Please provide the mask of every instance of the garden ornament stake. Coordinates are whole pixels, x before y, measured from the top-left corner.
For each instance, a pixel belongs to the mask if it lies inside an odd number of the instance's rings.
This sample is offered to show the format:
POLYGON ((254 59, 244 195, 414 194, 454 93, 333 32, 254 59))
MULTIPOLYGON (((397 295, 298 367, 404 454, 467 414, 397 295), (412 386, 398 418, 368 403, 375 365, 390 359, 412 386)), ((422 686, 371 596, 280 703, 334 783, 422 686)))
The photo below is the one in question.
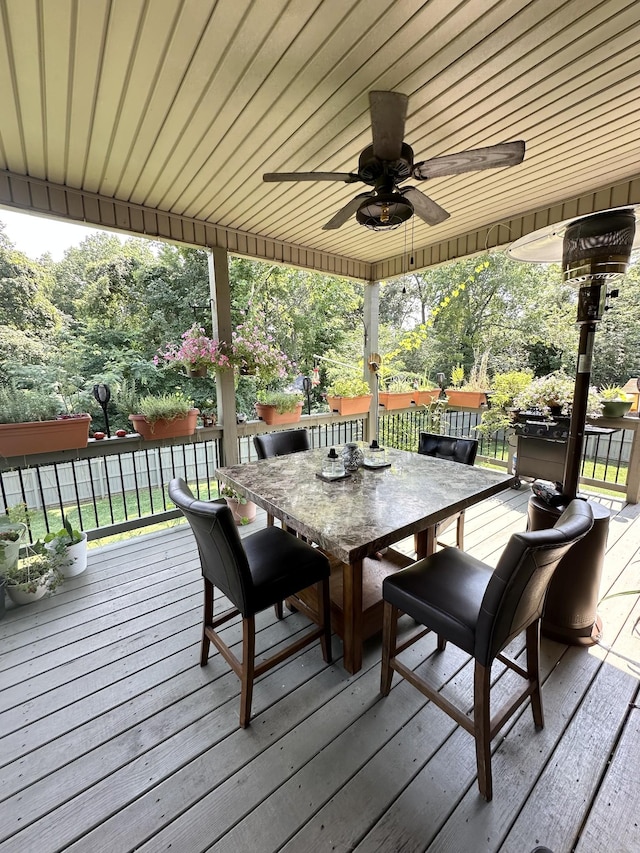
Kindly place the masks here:
POLYGON ((508 254, 514 259, 532 262, 548 263, 560 260, 559 253, 562 249, 563 281, 578 286, 577 322, 580 327, 580 333, 575 385, 562 490, 568 500, 576 498, 584 436, 595 332, 610 299, 618 296, 618 291, 609 287, 611 282, 626 273, 632 249, 637 247, 640 235, 636 236, 636 220, 640 212, 640 206, 636 205, 602 212, 563 222, 521 238, 509 247, 508 254))
POLYGON ((94 397, 100 405, 103 411, 105 423, 105 430, 107 437, 111 437, 107 410, 107 406, 111 396, 110 388, 105 384, 96 384, 93 388, 93 395, 94 397))

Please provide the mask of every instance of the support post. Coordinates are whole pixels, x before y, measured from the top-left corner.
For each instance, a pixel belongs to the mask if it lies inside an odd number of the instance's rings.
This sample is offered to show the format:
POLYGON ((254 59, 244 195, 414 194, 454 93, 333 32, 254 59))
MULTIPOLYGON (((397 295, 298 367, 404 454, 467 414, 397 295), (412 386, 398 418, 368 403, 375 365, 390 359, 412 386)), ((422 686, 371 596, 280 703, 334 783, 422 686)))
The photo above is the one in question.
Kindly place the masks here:
MULTIPOLYGON (((232 334, 230 288, 227 251, 223 248, 216 247, 209 250, 208 265, 213 333, 214 338, 231 343, 232 334)), ((218 422, 223 427, 221 464, 228 465, 238 464, 238 435, 236 417, 236 403, 234 374, 231 369, 216 371, 217 408, 218 422)))
POLYGON ((365 285, 364 302, 364 326, 365 330, 364 349, 364 361, 363 378, 369 384, 373 398, 368 417, 364 422, 364 440, 368 441, 377 435, 378 405, 378 373, 369 370, 369 358, 372 353, 377 353, 379 346, 379 302, 380 282, 373 282, 365 285))

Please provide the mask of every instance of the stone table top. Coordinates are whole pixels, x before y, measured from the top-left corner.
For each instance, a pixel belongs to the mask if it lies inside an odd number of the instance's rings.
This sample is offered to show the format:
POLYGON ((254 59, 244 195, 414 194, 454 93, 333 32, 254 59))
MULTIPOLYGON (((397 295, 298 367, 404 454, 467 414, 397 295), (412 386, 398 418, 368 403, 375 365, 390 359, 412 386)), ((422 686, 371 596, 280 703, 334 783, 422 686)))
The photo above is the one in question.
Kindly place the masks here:
POLYGON ((376 470, 360 468, 347 479, 327 482, 317 478, 328 451, 323 448, 234 466, 217 468, 216 476, 280 520, 344 562, 353 562, 431 526, 441 520, 505 489, 515 482, 515 477, 505 473, 393 449, 386 450, 390 467, 376 470))

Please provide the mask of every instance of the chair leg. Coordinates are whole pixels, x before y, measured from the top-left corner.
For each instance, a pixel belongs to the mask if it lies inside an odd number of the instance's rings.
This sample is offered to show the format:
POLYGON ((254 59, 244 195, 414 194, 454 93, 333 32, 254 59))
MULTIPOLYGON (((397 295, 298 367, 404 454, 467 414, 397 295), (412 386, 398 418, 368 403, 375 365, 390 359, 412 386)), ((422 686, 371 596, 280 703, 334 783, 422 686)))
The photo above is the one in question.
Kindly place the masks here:
POLYGON ((465 514, 463 510, 458 516, 457 521, 456 544, 459 550, 464 550, 464 528, 465 514))
POLYGON ((485 800, 492 801, 492 784, 490 734, 491 721, 490 716, 490 688, 491 666, 485 667, 476 661, 474 675, 474 733, 476 748, 478 787, 485 800))
POLYGON ((213 585, 207 578, 203 578, 204 582, 203 626, 203 631, 202 635, 200 665, 202 666, 206 665, 208 660, 210 645, 210 641, 206 635, 206 628, 211 625, 213 618, 213 609, 214 589, 213 585))
POLYGON ((447 639, 440 635, 437 635, 437 650, 441 652, 445 650, 446 649, 447 639))
POLYGON ((531 695, 531 706, 535 726, 540 729, 544 727, 544 715, 543 711, 539 669, 540 627, 540 620, 537 620, 526 629, 526 648, 527 670, 529 681, 535 683, 535 688, 531 695))
POLYGON ((397 622, 399 610, 385 600, 384 605, 383 618, 382 661, 381 674, 380 691, 383 696, 388 696, 390 691, 393 674, 393 670, 391 667, 391 660, 395 657, 395 653, 397 641, 397 622))
POLYGON ((329 580, 328 578, 316 585, 317 593, 317 599, 322 608, 322 625, 324 632, 321 638, 321 645, 323 658, 325 662, 332 663, 331 628, 331 609, 329 580))
POLYGON ((283 620, 283 605, 282 601, 274 603, 274 609, 275 615, 278 620, 283 620))
POLYGON ((244 729, 248 726, 250 721, 255 664, 255 620, 252 616, 243 618, 243 646, 242 659, 241 682, 240 725, 244 729))

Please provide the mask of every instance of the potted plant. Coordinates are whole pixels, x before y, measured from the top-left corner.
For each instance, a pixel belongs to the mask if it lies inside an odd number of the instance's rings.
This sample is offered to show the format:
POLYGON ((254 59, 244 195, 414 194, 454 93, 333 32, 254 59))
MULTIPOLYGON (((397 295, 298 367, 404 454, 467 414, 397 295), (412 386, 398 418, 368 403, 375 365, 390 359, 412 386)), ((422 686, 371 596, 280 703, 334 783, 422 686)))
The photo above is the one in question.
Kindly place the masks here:
POLYGON ((5 570, 14 567, 18 560, 22 541, 27 529, 26 524, 12 521, 7 517, 0 519, 0 577, 3 576, 5 570))
POLYGON ((623 417, 631 408, 633 402, 627 395, 622 387, 609 385, 600 389, 599 394, 600 401, 602 408, 602 414, 604 417, 617 418, 623 417))
POLYGON ((191 377, 205 377, 210 366, 219 369, 232 368, 231 347, 225 342, 207 337, 203 328, 194 323, 192 327, 181 335, 182 340, 180 345, 167 344, 163 353, 154 357, 154 364, 158 364, 161 358, 169 364, 183 366, 187 375, 191 377))
POLYGON ((490 385, 487 372, 489 353, 487 350, 480 358, 476 357, 467 381, 464 381, 464 368, 459 364, 451 371, 452 387, 447 389, 446 392, 450 405, 468 408, 479 408, 487 404, 486 394, 490 385))
POLYGON ((341 415, 366 414, 370 407, 372 396, 369 385, 362 378, 350 377, 336 378, 327 391, 327 400, 330 410, 337 412, 341 415))
POLYGON ((28 548, 27 556, 19 559, 13 567, 5 572, 6 591, 13 602, 18 605, 28 604, 41 598, 48 593, 53 592, 64 580, 61 569, 65 561, 65 557, 55 550, 47 550, 40 541, 28 548))
MULTIPOLYGON (((575 380, 563 371, 559 370, 535 379, 523 390, 515 396, 513 403, 515 409, 522 411, 537 410, 548 416, 569 416, 574 393, 575 380)), ((597 417, 601 415, 601 406, 596 391, 592 388, 589 393, 587 410, 587 414, 592 417, 597 417)))
POLYGON ((414 391, 413 402, 417 405, 429 405, 434 401, 438 399, 441 390, 439 387, 433 388, 433 383, 429 381, 425 375, 418 383, 418 387, 414 391))
POLYGON ((255 503, 249 500, 228 485, 224 485, 220 491, 220 495, 224 498, 232 513, 236 525, 243 526, 251 523, 255 521, 257 508, 255 503))
POLYGON ((180 392, 155 396, 149 395, 140 398, 138 405, 138 413, 128 416, 136 431, 146 440, 156 440, 193 434, 196 428, 199 409, 192 407, 192 402, 180 392))
POLYGON ((0 387, 0 456, 11 457, 87 447, 91 417, 88 413, 72 414, 61 414, 62 402, 52 393, 20 388, 11 385, 0 387))
POLYGON ((73 528, 68 518, 63 516, 63 526, 60 530, 46 534, 44 538, 45 547, 50 551, 56 551, 64 558, 64 562, 61 566, 61 572, 65 578, 76 576, 85 571, 87 566, 87 534, 73 528))
POLYGON ((269 425, 275 425, 296 422, 300 420, 303 404, 303 396, 298 392, 272 391, 258 391, 255 407, 259 418, 269 425))
POLYGON ((379 404, 388 410, 407 408, 411 406, 415 395, 415 391, 411 383, 408 379, 400 377, 396 377, 387 382, 385 390, 379 392, 379 404))

